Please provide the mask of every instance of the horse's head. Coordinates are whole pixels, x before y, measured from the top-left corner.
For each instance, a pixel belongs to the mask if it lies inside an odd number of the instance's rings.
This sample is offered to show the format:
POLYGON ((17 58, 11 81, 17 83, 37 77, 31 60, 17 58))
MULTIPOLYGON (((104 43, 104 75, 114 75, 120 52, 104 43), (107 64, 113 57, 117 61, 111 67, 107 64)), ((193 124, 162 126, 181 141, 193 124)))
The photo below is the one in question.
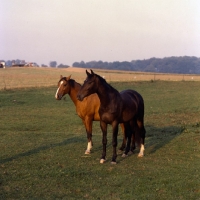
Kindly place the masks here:
POLYGON ((86 97, 94 93, 96 93, 96 92, 98 88, 97 79, 96 79, 97 77, 95 73, 91 70, 91 74, 86 70, 87 77, 77 95, 77 99, 81 101, 86 97))
POLYGON ((61 74, 60 79, 58 83, 58 88, 56 92, 55 97, 57 100, 61 100, 64 95, 69 93, 70 89, 70 86, 69 81, 71 77, 71 75, 67 77, 63 77, 61 74))

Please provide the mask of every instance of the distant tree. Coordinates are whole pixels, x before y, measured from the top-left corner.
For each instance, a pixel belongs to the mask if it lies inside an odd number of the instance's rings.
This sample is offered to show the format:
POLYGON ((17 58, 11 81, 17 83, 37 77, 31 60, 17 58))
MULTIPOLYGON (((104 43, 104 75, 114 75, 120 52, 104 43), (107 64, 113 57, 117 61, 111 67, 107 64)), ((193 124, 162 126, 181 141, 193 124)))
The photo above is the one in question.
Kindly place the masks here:
POLYGON ((23 61, 19 59, 16 59, 15 62, 15 64, 26 64, 24 63, 23 62, 23 61))
POLYGON ((68 68, 70 66, 67 65, 61 64, 56 67, 60 68, 68 68))
POLYGON ((6 61, 6 66, 12 66, 12 62, 13 61, 10 60, 6 61))
POLYGON ((49 67, 47 65, 43 64, 42 63, 41 67, 49 67))
POLYGON ((79 62, 75 62, 71 65, 74 67, 79 67, 80 63, 79 65, 79 62))
POLYGON ((15 65, 15 60, 10 61, 12 62, 12 65, 15 65))
POLYGON ((76 62, 72 65, 75 67, 89 68, 110 69, 122 70, 139 71, 157 72, 164 73, 178 73, 189 74, 193 73, 196 74, 200 74, 200 58, 194 57, 185 56, 183 57, 166 57, 162 59, 153 57, 153 58, 141 60, 134 60, 130 62, 125 61, 123 62, 116 61, 112 62, 92 61, 85 63, 84 61, 78 62, 76 62))
POLYGON ((155 66, 153 64, 151 64, 149 65, 145 68, 146 73, 147 72, 155 72, 156 70, 155 66))
POLYGON ((91 61, 86 63, 85 64, 82 60, 81 65, 85 66, 85 68, 99 68, 97 66, 97 62, 95 61, 91 61))
POLYGON ((37 63, 34 63, 35 68, 36 67, 40 67, 39 66, 37 63))
POLYGON ((72 66, 75 67, 87 68, 85 62, 83 61, 79 62, 81 63, 77 62, 74 62, 72 66))
POLYGON ((52 67, 56 67, 57 66, 57 62, 55 61, 50 61, 49 66, 52 67))

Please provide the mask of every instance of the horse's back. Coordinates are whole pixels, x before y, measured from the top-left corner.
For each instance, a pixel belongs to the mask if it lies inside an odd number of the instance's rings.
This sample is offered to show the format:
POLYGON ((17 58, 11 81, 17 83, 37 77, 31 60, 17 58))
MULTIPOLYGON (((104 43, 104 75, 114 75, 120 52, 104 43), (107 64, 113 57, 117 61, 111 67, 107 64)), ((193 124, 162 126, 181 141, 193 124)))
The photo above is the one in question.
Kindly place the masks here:
POLYGON ((144 103, 143 98, 137 91, 128 89, 129 90, 124 90, 120 92, 121 97, 123 102, 124 112, 123 111, 124 115, 123 113, 124 118, 126 117, 127 113, 132 113, 132 115, 138 117, 143 118, 144 114, 144 103))
POLYGON ((128 102, 133 101, 139 103, 137 104, 142 103, 143 103, 143 98, 137 91, 128 89, 129 90, 124 90, 120 92, 121 97, 124 102, 128 102))

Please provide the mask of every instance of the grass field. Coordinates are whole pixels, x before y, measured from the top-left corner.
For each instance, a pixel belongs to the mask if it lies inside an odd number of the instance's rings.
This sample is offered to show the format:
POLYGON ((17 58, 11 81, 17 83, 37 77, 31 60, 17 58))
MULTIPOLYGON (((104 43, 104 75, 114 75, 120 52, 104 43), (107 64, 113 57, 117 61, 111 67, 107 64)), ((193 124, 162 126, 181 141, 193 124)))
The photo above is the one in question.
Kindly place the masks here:
MULTIPOLYGON (((94 147, 91 155, 84 155, 87 143, 85 130, 80 119, 75 112, 75 108, 68 95, 63 101, 56 101, 54 97, 56 90, 56 86, 45 87, 25 88, 11 89, 7 87, 0 91, 0 172, 0 199, 104 199, 144 200, 177 199, 200 199, 200 89, 200 82, 190 81, 171 82, 160 81, 132 82, 112 82, 111 84, 120 91, 129 88, 134 89, 141 93, 145 101, 145 125, 147 131, 145 157, 138 159, 137 152, 123 159, 119 154, 117 160, 118 164, 114 166, 110 164, 112 154, 111 135, 111 130, 109 126, 107 160, 106 164, 100 164, 99 160, 102 152, 101 133, 98 122, 94 122, 93 135, 94 147)), ((119 145, 123 139, 120 131, 118 138, 119 145)), ((46 76, 49 81, 48 74, 42 75, 38 71, 40 77, 46 76)), ((59 72, 51 77, 58 77, 59 72)))

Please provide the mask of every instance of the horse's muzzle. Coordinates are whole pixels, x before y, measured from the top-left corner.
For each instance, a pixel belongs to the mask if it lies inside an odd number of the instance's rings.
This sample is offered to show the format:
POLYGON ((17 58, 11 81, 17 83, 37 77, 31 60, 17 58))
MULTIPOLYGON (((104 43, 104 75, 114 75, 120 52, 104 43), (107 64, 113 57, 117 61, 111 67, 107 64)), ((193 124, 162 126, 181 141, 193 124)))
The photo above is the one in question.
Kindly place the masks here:
POLYGON ((56 100, 61 100, 62 99, 62 95, 57 95, 55 96, 56 100))

